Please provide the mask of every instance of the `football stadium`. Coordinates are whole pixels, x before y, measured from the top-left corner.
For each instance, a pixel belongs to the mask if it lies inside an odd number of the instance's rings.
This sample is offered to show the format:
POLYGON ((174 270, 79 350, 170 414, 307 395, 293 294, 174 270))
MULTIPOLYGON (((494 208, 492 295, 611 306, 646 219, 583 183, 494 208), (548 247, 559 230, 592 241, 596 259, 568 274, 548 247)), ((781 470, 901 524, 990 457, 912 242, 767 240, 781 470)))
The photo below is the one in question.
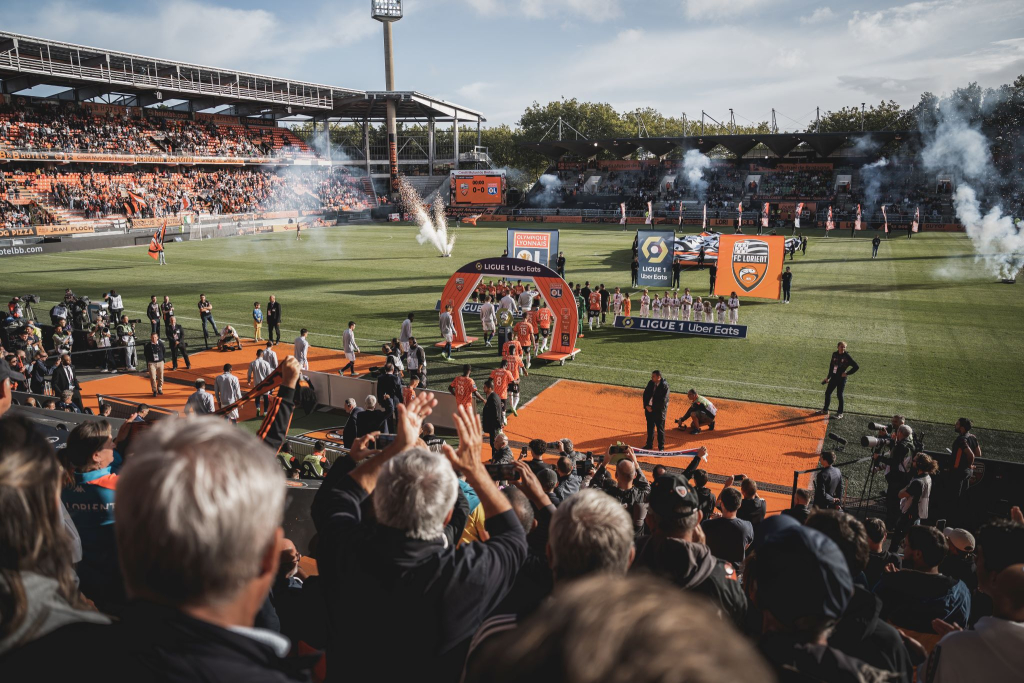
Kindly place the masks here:
MULTIPOLYGON (((429 21, 412 2, 373 0, 350 19, 384 45, 385 89, 365 90, 275 76, 0 30, 0 295, 9 305, 0 333, 0 668, 17 680, 50 680, 83 669, 120 680, 695 681, 1019 681, 1024 591, 1024 306, 1016 280, 1024 265, 1024 74, 979 85, 970 73, 935 95, 919 87, 906 102, 829 101, 799 122, 773 110, 765 120, 591 102, 586 83, 566 83, 566 96, 513 115, 478 110, 480 83, 461 88, 474 106, 395 86, 395 52, 429 21)), ((826 6, 798 20, 810 29, 837 16, 826 6)), ((525 10, 528 19, 578 11, 578 7, 525 10)), ((1024 27, 1019 10, 1009 10, 1007 26, 1024 27)), ((358 68, 380 69, 375 51, 358 68)))

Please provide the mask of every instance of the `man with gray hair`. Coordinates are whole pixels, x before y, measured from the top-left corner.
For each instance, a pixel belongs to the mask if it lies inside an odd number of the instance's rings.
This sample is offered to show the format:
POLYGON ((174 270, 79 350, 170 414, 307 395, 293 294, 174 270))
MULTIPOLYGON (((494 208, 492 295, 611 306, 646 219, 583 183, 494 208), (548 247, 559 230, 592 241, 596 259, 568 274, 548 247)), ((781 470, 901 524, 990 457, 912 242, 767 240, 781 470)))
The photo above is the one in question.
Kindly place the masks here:
POLYGON ((507 499, 489 477, 481 459, 482 431, 479 419, 469 407, 460 406, 454 416, 459 438, 458 452, 445 444, 442 457, 418 445, 422 422, 438 403, 432 393, 424 392, 398 407, 396 440, 382 452, 366 451, 371 435, 355 441, 350 456, 360 464, 348 474, 335 467, 326 478, 312 505, 312 517, 319 534, 318 558, 320 575, 325 585, 330 623, 328 658, 337 664, 328 668, 327 680, 454 680, 465 658, 463 644, 506 594, 527 554, 526 535, 507 499), (483 505, 489 539, 455 548, 445 535, 445 526, 453 514, 459 488, 456 472, 464 475, 483 505), (372 495, 376 520, 365 519, 362 505, 372 495))
POLYGON ((69 656, 36 658, 32 675, 40 680, 60 680, 53 670, 67 668, 70 662, 96 661, 94 655, 117 642, 116 653, 95 664, 96 675, 111 681, 181 681, 201 679, 209 681, 306 681, 309 675, 296 660, 285 660, 291 644, 280 634, 252 627, 277 575, 283 538, 282 522, 286 489, 272 450, 255 437, 221 420, 187 418, 162 420, 138 437, 119 477, 115 529, 129 603, 116 625, 57 631, 46 646, 69 656))
POLYGON ((552 518, 549 531, 550 563, 555 584, 598 573, 625 576, 635 554, 632 521, 622 506, 614 498, 594 489, 587 489, 568 498, 558 507, 552 518))

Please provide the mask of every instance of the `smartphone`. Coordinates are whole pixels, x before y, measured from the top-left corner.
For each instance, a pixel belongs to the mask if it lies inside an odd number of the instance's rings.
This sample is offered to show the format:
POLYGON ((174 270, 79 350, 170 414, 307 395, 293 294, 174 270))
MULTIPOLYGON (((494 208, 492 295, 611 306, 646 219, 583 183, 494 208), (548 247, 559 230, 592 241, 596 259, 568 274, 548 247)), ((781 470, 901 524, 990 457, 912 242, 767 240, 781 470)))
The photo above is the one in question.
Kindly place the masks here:
POLYGON ((946 526, 947 522, 947 520, 943 519, 938 519, 935 524, 935 528, 940 531, 944 530, 946 526))
POLYGON ((490 478, 495 481, 500 481, 504 480, 511 481, 515 481, 520 479, 520 473, 513 463, 503 463, 499 464, 486 464, 485 468, 490 478))
POLYGON ((597 455, 593 455, 592 458, 594 463, 600 464, 605 462, 606 456, 603 454, 599 454, 597 455))
POLYGON ((623 454, 627 453, 628 447, 623 445, 613 445, 609 447, 609 454, 612 455, 623 454))
POLYGON ((524 459, 528 454, 528 446, 523 446, 521 450, 521 455, 524 459))
POLYGON ((387 434, 381 434, 376 437, 375 442, 375 449, 383 449, 389 446, 393 443, 395 439, 395 435, 387 434))
POLYGON ((746 479, 746 475, 742 474, 735 474, 737 475, 733 475, 734 482, 738 483, 744 481, 742 480, 746 479))

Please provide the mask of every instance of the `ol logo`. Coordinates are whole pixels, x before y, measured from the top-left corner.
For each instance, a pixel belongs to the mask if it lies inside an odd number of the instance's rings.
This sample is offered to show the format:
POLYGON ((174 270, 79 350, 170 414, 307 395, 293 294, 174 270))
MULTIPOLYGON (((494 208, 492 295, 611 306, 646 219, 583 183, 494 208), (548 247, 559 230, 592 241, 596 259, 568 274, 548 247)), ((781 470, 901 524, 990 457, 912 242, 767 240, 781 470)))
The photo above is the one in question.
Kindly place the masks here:
POLYGON ((562 289, 559 285, 558 287, 551 287, 549 291, 551 298, 562 298, 562 289))
POLYGON ((762 240, 752 239, 743 239, 734 243, 732 255, 732 271, 736 282, 745 292, 751 292, 763 281, 768 271, 769 249, 768 243, 762 240))
POLYGON ((490 195, 497 195, 497 187, 491 186, 490 185, 487 189, 487 193, 490 195))
POLYGON ((455 279, 455 284, 457 291, 461 292, 463 289, 465 283, 463 277, 459 277, 455 279))
POLYGON ((661 263, 668 255, 669 251, 663 238, 654 236, 650 236, 644 240, 642 247, 643 252, 649 263, 661 263))
POLYGON ((530 251, 526 249, 522 249, 516 254, 516 258, 523 260, 532 261, 532 256, 530 251))

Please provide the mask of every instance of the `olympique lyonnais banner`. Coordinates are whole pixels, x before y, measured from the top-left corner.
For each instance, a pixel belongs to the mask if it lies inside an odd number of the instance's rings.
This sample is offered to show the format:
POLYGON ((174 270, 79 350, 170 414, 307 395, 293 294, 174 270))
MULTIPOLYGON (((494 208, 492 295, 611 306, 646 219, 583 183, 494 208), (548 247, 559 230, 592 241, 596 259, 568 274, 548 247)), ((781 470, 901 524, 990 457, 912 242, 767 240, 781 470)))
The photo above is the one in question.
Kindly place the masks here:
POLYGON ((672 283, 672 267, 675 239, 675 231, 664 231, 638 230, 638 252, 639 266, 637 284, 641 287, 670 287, 672 283))
POLYGON ((720 296, 728 296, 734 291, 740 297, 779 299, 781 295, 781 275, 784 269, 785 237, 779 236, 767 236, 747 237, 743 235, 722 235, 719 242, 718 263, 718 272, 714 294, 720 296))
MULTIPOLYGON (((465 314, 479 315, 480 310, 483 304, 479 302, 473 302, 471 301, 464 304, 462 311, 465 314)), ((438 300, 435 305, 435 311, 440 312, 441 310, 441 300, 438 300)), ((516 318, 520 318, 524 317, 521 311, 517 311, 512 315, 516 318)))
POLYGON ((575 344, 578 331, 578 319, 575 301, 566 282, 547 266, 529 261, 512 258, 487 258, 468 263, 451 276, 442 293, 441 306, 451 305, 453 309, 453 321, 455 329, 454 342, 464 343, 468 342, 463 317, 464 307, 482 279, 532 280, 546 303, 552 311, 552 353, 571 354, 576 352, 575 344))
POLYGON ((558 252, 559 230, 508 228, 507 233, 507 250, 510 257, 540 263, 554 269, 558 252))
POLYGON ((664 332, 677 334, 724 338, 746 338, 747 326, 716 323, 712 323, 639 317, 615 316, 614 327, 629 330, 651 332, 664 332))

